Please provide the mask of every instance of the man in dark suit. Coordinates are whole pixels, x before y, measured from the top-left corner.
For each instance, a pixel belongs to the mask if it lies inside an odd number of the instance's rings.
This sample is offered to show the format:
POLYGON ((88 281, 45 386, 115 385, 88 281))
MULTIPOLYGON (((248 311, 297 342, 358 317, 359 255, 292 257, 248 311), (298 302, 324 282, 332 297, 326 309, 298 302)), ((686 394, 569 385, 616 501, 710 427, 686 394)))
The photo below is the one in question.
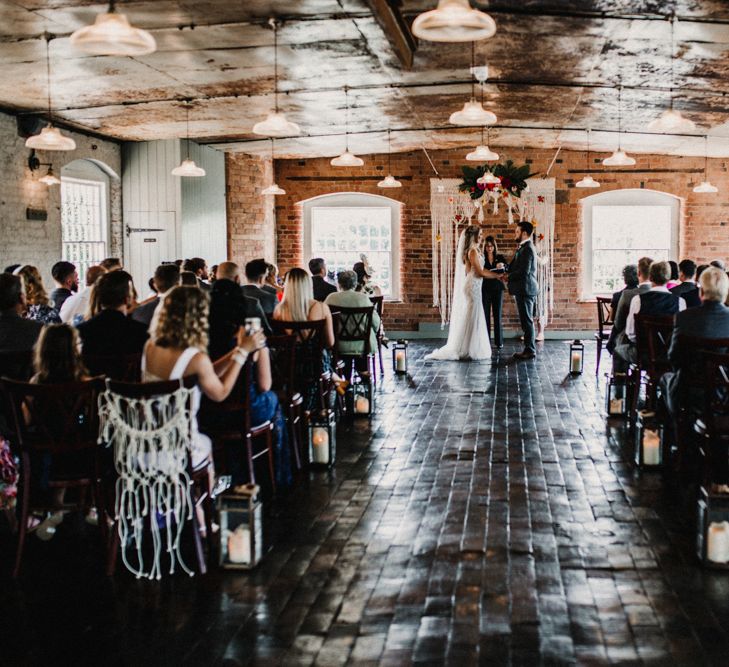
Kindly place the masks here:
POLYGON ((168 293, 179 284, 180 274, 179 268, 175 263, 160 264, 156 269, 153 277, 153 281, 157 294, 157 296, 146 303, 137 307, 133 312, 131 316, 133 320, 140 322, 149 328, 155 312, 168 293))
POLYGON ((75 265, 66 261, 59 261, 53 265, 51 272, 56 288, 50 293, 49 297, 54 308, 59 312, 65 300, 78 290, 78 274, 75 265))
POLYGON ((697 265, 692 260, 684 259, 679 264, 679 274, 680 284, 669 290, 674 294, 683 298, 686 302, 687 308, 693 308, 701 305, 701 301, 699 293, 699 289, 695 281, 697 265))
POLYGON ((239 268, 234 262, 223 262, 218 266, 216 282, 212 285, 209 319, 209 338, 208 351, 211 359, 215 360, 229 352, 236 344, 235 337, 239 327, 244 325, 247 318, 260 318, 263 330, 267 335, 271 333, 269 325, 260 303, 255 299, 242 294, 240 286, 239 268))
POLYGON ((99 278, 94 288, 101 311, 95 316, 79 325, 78 330, 82 342, 83 354, 88 355, 99 355, 104 356, 133 354, 141 352, 148 337, 147 326, 128 317, 128 312, 133 300, 132 277, 122 269, 104 274, 99 278))
POLYGON ((684 376, 689 368, 697 368, 703 363, 700 349, 687 347, 680 339, 681 334, 694 337, 712 339, 729 338, 729 309, 724 304, 729 293, 729 279, 725 273, 717 268, 711 267, 702 272, 700 283, 700 294, 702 303, 699 307, 687 309, 676 314, 674 328, 668 355, 675 372, 664 374, 661 380, 662 393, 670 413, 675 416, 680 405, 687 405, 702 408, 703 395, 695 388, 690 396, 686 390, 684 376))
POLYGON ((208 267, 206 261, 202 258, 194 257, 186 260, 183 264, 182 271, 188 271, 194 273, 198 280, 198 286, 206 291, 211 290, 211 285, 207 281, 209 280, 208 267))
POLYGON ((534 317, 535 304, 538 291, 537 278, 537 259, 536 250, 532 242, 533 226, 530 222, 523 221, 516 224, 515 238, 520 244, 513 259, 509 266, 509 271, 507 275, 509 293, 514 296, 522 330, 524 334, 524 351, 513 354, 515 359, 533 359, 536 355, 534 317))
POLYGON ((31 350, 35 344, 44 325, 37 321, 26 319, 20 315, 26 310, 25 295, 20 276, 3 273, 0 276, 0 351, 7 352, 25 352, 31 350))
MULTIPOLYGON (((623 290, 618 303, 617 308, 614 312, 614 324, 606 348, 612 355, 617 344, 626 342, 624 332, 631 302, 634 296, 646 292, 651 288, 650 275, 650 267, 653 262, 651 258, 643 257, 638 260, 638 278, 639 282, 637 287, 623 290)), ((616 365, 622 365, 621 362, 617 362, 614 356, 614 371, 622 370, 616 365)))
POLYGON ((312 258, 309 262, 309 269, 312 276, 314 299, 323 303, 329 295, 337 292, 337 287, 326 281, 327 269, 325 260, 322 258, 312 258))
POLYGON ((245 272, 247 284, 242 286, 243 295, 256 299, 260 303, 267 318, 272 317, 274 309, 278 303, 277 296, 262 289, 267 271, 267 264, 264 259, 256 259, 247 263, 245 267, 245 272))

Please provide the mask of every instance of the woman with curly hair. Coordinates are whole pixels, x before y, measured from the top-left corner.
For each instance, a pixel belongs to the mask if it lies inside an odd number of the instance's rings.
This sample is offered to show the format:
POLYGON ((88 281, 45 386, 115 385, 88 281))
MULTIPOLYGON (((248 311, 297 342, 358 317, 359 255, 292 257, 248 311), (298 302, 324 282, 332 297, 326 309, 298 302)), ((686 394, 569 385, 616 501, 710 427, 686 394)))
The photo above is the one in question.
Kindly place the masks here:
POLYGON ((15 271, 23 280, 26 298, 27 308, 25 318, 47 324, 60 324, 61 320, 58 311, 54 307, 50 305, 50 300, 44 287, 40 273, 36 267, 31 265, 25 265, 15 271))

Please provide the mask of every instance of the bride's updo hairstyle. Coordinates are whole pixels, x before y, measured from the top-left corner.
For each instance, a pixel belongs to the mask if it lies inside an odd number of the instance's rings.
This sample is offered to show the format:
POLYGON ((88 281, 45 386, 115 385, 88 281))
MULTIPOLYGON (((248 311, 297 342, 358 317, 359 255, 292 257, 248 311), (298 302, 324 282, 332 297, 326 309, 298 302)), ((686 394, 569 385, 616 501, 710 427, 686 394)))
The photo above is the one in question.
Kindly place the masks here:
POLYGON ((470 249, 474 246, 478 244, 478 239, 480 232, 480 228, 477 226, 471 225, 464 231, 464 247, 462 260, 464 264, 467 262, 470 249))

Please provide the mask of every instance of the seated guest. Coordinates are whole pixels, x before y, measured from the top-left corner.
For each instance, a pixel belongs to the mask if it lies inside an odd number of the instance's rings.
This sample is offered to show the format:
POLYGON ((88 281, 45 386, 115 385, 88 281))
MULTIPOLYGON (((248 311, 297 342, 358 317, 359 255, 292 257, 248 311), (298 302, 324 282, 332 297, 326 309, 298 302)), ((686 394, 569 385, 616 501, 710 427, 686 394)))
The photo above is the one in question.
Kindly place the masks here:
POLYGON ((267 263, 262 259, 256 259, 247 263, 245 267, 245 273, 247 284, 242 286, 242 291, 244 295, 255 299, 259 301, 266 316, 271 317, 278 303, 278 299, 277 295, 263 289, 264 284, 267 272, 267 263))
POLYGON ((706 264, 702 264, 697 267, 696 272, 696 280, 697 284, 699 284, 701 275, 710 265, 706 264))
POLYGON ((669 260, 668 263, 670 267, 670 276, 669 280, 665 286, 670 290, 680 284, 679 277, 679 264, 673 260, 669 260))
POLYGON ((337 292, 337 288, 326 280, 327 272, 326 261, 322 258, 314 258, 309 261, 309 270, 312 276, 313 286, 313 296, 317 301, 324 302, 329 295, 337 292))
POLYGON ((726 266, 724 261, 722 260, 717 259, 710 262, 710 266, 713 267, 717 268, 724 272, 726 271, 726 266))
POLYGON ((93 286, 96 282, 106 271, 101 265, 90 266, 86 271, 85 279, 86 285, 84 289, 75 293, 64 301, 60 311, 60 318, 63 323, 70 323, 76 325, 82 321, 88 309, 91 292, 93 286))
POLYGON ((217 273, 219 265, 215 264, 210 268, 209 275, 209 279, 211 286, 216 281, 218 277, 217 273))
POLYGON ((701 302, 699 294, 699 289, 694 279, 695 277, 697 268, 695 263, 691 260, 686 259, 679 262, 679 284, 669 289, 674 294, 683 298, 686 302, 687 308, 691 308, 699 306, 701 302))
POLYGON ((98 264, 108 272, 119 270, 122 270, 123 266, 120 258, 110 257, 106 258, 98 264))
POLYGON ((622 276, 625 284, 624 288, 613 293, 611 301, 611 310, 614 321, 620 299, 623 293, 627 290, 635 290, 639 284, 638 269, 637 265, 625 265, 622 272, 622 276))
POLYGON ((362 262, 356 262, 353 267, 353 271, 357 274, 358 282, 357 291, 362 292, 368 296, 382 296, 381 288, 371 283, 371 275, 369 266, 362 262))
POLYGON ((282 294, 282 286, 279 281, 279 272, 278 268, 275 264, 267 263, 267 272, 262 289, 276 295, 278 301, 278 299, 280 294, 282 294))
POLYGON ((682 378, 688 368, 699 367, 703 363, 700 351, 685 345, 680 339, 681 334, 695 337, 711 339, 729 338, 729 309, 723 304, 729 295, 729 279, 724 272, 711 266, 702 273, 700 284, 701 305, 676 314, 675 325, 668 355, 675 372, 665 374, 661 381, 662 393, 665 398, 669 410, 675 417, 680 405, 686 404, 690 407, 701 408, 703 397, 694 388, 694 395, 689 396, 682 385, 682 378))
MULTIPOLYGON (((617 308, 614 312, 614 324, 606 348, 613 355, 617 344, 626 342, 624 335, 625 326, 632 298, 638 294, 648 291, 651 287, 649 275, 651 265, 653 260, 647 257, 641 257, 638 262, 638 287, 623 290, 617 308)), ((615 366, 615 357, 614 360, 614 371, 622 370, 615 366)))
POLYGON ((28 319, 35 320, 45 324, 57 324, 61 322, 58 310, 50 305, 49 298, 44 287, 40 273, 36 267, 31 265, 25 265, 16 272, 22 277, 24 286, 27 311, 24 316, 28 319))
MULTIPOLYGON (((339 291, 327 297, 325 304, 331 307, 337 306, 351 308, 358 308, 369 307, 373 305, 369 297, 365 293, 355 291, 358 283, 357 275, 352 271, 342 271, 337 276, 339 291)), ((362 354, 364 345, 354 342, 344 341, 346 342, 337 342, 337 350, 342 354, 362 354)), ((373 310, 372 325, 369 337, 370 341, 370 352, 377 351, 377 335, 380 325, 380 318, 376 310, 373 310)), ((367 370, 366 364, 356 369, 361 372, 367 370)))
POLYGON ((0 275, 0 351, 15 352, 20 352, 32 350, 44 325, 40 322, 23 318, 22 313, 26 311, 25 296, 21 276, 4 273, 0 275))
POLYGON ((133 312, 131 316, 133 320, 140 322, 149 328, 155 315, 161 308, 161 304, 167 294, 180 283, 180 272, 178 267, 174 264, 161 264, 156 269, 152 281, 156 292, 156 296, 145 303, 137 307, 133 312))
POLYGON ((200 287, 202 283, 193 272, 184 270, 180 272, 180 285, 184 286, 195 287, 200 287))
POLYGON ((147 327, 143 324, 133 320, 127 316, 133 300, 133 286, 131 276, 121 269, 101 275, 94 287, 91 302, 92 313, 98 309, 98 313, 77 326, 81 338, 84 355, 97 355, 104 356, 133 354, 141 352, 148 337, 147 327))
POLYGON ((195 257, 185 260, 182 270, 192 272, 198 280, 198 286, 205 290, 209 290, 210 286, 207 282, 209 278, 208 269, 206 262, 203 258, 195 257))
POLYGON ((666 286, 670 273, 670 267, 668 262, 652 262, 649 272, 651 287, 647 292, 640 293, 632 298, 624 332, 628 341, 618 345, 615 350, 616 354, 628 363, 638 363, 638 358, 635 343, 637 336, 635 324, 635 316, 639 314, 654 316, 665 316, 674 315, 678 312, 685 310, 686 306, 684 299, 670 293, 666 286))
POLYGON ((78 291, 78 274, 75 267, 72 263, 65 261, 60 261, 53 265, 51 272, 56 288, 50 293, 50 300, 53 307, 60 312, 62 306, 66 299, 70 297, 73 293, 78 291))
POLYGON ((240 289, 239 267, 236 263, 226 261, 221 263, 218 267, 217 279, 213 285, 210 294, 209 333, 208 353, 212 359, 216 359, 228 353, 235 345, 236 334, 247 318, 259 318, 264 332, 270 333, 270 328, 266 317, 259 302, 255 299, 245 296, 240 289))

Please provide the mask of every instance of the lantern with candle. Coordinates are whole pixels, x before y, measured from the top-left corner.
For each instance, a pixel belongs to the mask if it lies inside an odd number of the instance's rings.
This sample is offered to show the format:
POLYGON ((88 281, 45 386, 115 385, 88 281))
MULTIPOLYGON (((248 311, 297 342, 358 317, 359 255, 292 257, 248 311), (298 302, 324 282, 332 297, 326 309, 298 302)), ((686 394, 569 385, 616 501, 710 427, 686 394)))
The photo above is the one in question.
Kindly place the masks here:
POLYGON ((662 465, 663 459, 662 451, 663 431, 663 425, 658 421, 654 412, 645 410, 641 410, 638 415, 635 431, 635 459, 636 465, 642 469, 656 468, 662 465))
POLYGON ((570 345, 569 349, 570 359, 570 374, 575 375, 582 374, 584 362, 584 344, 579 340, 574 340, 570 345))
POLYGON ((393 346, 392 352, 393 356, 393 372, 396 374, 407 374, 408 368, 407 355, 408 341, 404 340, 398 340, 393 346))
POLYGON ((263 552, 262 525, 262 504, 260 500, 259 486, 249 484, 237 486, 218 496, 217 503, 219 518, 219 563, 223 568, 238 569, 252 569, 260 562, 263 552))
POLYGON ((352 412, 355 417, 370 417, 374 414, 375 404, 375 395, 369 373, 363 372, 357 378, 352 386, 353 402, 352 406, 353 408, 352 412))
POLYGON ((697 554, 702 563, 708 567, 724 569, 729 569, 729 494, 701 486, 698 503, 697 542, 697 554))
POLYGON ((606 412, 609 417, 618 416, 625 417, 627 414, 627 389, 626 374, 623 373, 607 374, 606 399, 606 412))
POLYGON ((320 412, 311 414, 309 418, 309 461, 312 466, 329 468, 334 465, 336 454, 336 418, 333 410, 324 410, 320 412))

